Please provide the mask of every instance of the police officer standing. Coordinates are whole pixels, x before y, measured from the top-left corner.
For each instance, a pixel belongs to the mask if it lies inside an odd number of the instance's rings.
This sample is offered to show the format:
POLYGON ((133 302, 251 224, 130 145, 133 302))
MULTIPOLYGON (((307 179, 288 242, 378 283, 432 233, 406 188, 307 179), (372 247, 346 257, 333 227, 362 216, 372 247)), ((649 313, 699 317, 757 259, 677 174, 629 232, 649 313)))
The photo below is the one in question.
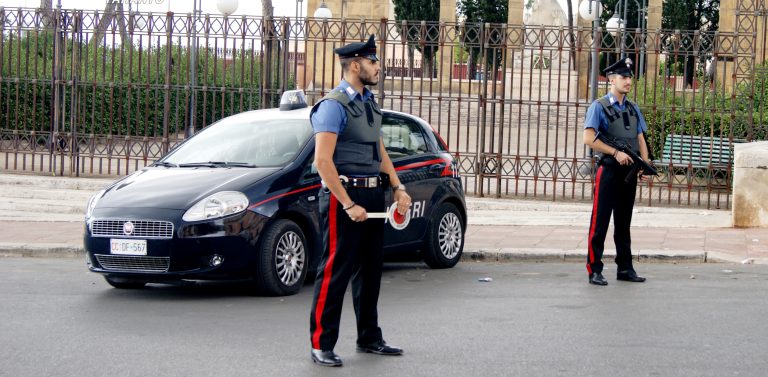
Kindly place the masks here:
POLYGON ((367 42, 357 42, 335 49, 341 63, 344 80, 312 108, 310 117, 316 136, 315 164, 323 182, 319 202, 324 228, 323 252, 317 275, 310 318, 311 358, 314 363, 324 366, 342 366, 342 361, 333 350, 337 341, 344 294, 351 278, 353 301, 357 323, 357 352, 372 353, 382 355, 402 355, 402 349, 387 345, 384 340, 378 322, 377 306, 382 272, 382 242, 385 223, 381 220, 368 220, 368 212, 385 212, 384 189, 392 188, 399 213, 405 214, 412 201, 401 183, 381 141, 381 111, 375 101, 373 94, 366 86, 378 84, 380 68, 373 34, 367 42))
MULTIPOLYGON (((632 282, 644 282, 645 278, 638 276, 632 265, 630 227, 636 191, 638 176, 634 176, 625 181, 632 168, 632 157, 596 139, 597 131, 628 145, 644 160, 648 160, 649 153, 644 135, 647 125, 638 107, 626 98, 632 86, 633 69, 631 59, 626 58, 606 68, 604 72, 610 81, 611 87, 608 94, 592 103, 586 114, 584 134, 584 143, 595 151, 599 158, 594 187, 594 199, 588 238, 587 270, 589 275, 589 283, 603 286, 609 284, 602 274, 603 268, 602 257, 606 235, 612 213, 614 220, 614 240, 616 248, 617 279, 632 282)), ((640 181, 646 181, 648 177, 640 175, 640 181)))

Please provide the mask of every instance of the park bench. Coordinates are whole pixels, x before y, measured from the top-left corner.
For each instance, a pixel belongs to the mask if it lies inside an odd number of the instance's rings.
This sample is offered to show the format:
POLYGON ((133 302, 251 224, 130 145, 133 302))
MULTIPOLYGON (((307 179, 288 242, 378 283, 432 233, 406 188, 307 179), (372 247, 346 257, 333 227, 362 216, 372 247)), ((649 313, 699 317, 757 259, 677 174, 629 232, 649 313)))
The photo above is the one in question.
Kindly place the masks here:
POLYGON ((669 175, 684 174, 686 184, 706 183, 707 186, 720 186, 724 188, 731 186, 728 172, 733 164, 733 144, 744 141, 735 139, 732 143, 728 138, 701 136, 668 134, 665 139, 660 160, 654 160, 654 164, 669 175), (702 178, 706 182, 699 182, 702 178))

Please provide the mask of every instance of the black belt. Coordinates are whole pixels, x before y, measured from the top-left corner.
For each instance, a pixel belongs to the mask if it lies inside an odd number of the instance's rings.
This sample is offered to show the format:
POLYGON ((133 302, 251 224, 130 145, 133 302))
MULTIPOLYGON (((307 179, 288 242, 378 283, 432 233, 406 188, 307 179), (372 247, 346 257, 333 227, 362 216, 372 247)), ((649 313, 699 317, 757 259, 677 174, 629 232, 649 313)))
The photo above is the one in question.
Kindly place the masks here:
POLYGON ((382 178, 378 175, 374 176, 362 177, 348 177, 343 175, 339 175, 340 179, 345 187, 364 188, 376 188, 382 186, 382 178))

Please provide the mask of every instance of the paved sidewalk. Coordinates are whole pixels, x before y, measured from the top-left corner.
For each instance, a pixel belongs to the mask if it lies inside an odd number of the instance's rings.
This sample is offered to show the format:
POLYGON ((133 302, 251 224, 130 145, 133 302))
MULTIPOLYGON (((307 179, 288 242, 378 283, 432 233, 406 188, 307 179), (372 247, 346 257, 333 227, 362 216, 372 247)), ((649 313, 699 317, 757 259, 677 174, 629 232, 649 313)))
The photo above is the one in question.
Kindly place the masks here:
MULTIPOLYGON (((591 207, 590 203, 565 203, 542 201, 476 198, 470 196, 467 200, 469 215, 469 222, 465 242, 465 259, 489 261, 571 261, 582 263, 586 260, 586 239, 591 207)), ((11 197, 0 209, 0 255, 47 256, 78 256, 82 254, 83 221, 82 214, 88 196, 112 180, 106 179, 59 178, 6 174, 0 175, 0 190, 5 198, 11 197), (55 202, 55 207, 43 205, 46 201, 55 202), (61 208, 63 202, 68 202, 71 208, 61 208), (52 215, 49 208, 59 211, 52 215)), ((672 261, 707 262, 718 261, 768 264, 768 228, 735 229, 731 227, 730 211, 637 206, 633 218, 633 253, 641 262, 661 262, 672 261)), ((604 261, 609 265, 611 257, 615 252, 609 230, 604 261)))

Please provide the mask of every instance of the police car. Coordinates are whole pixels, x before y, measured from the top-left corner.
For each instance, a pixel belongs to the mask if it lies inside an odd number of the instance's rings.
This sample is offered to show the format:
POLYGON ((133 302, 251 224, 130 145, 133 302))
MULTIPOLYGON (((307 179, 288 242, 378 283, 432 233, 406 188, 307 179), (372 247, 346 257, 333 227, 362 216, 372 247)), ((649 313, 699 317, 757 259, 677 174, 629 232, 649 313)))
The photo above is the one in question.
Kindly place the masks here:
MULTIPOLYGON (((251 279, 262 294, 287 295, 297 293, 308 275, 316 269, 322 249, 322 225, 318 205, 318 192, 321 188, 321 180, 313 164, 314 136, 303 91, 284 92, 280 108, 245 112, 225 118, 199 132, 150 166, 115 182, 91 198, 87 206, 84 242, 89 270, 101 274, 115 288, 142 288, 148 283, 190 280, 251 279)), ((465 202, 457 165, 441 138, 425 121, 407 114, 383 110, 382 138, 402 182, 407 186, 413 202, 407 226, 399 230, 394 226, 385 226, 385 252, 417 251, 431 268, 453 267, 462 255, 467 218, 465 202)), ((393 202, 391 190, 387 190, 387 203, 393 202)))

